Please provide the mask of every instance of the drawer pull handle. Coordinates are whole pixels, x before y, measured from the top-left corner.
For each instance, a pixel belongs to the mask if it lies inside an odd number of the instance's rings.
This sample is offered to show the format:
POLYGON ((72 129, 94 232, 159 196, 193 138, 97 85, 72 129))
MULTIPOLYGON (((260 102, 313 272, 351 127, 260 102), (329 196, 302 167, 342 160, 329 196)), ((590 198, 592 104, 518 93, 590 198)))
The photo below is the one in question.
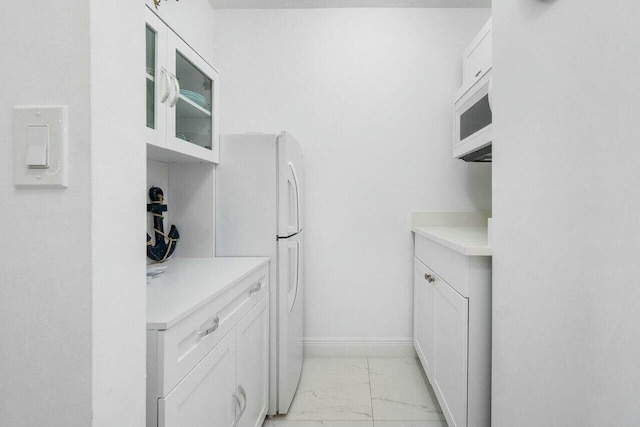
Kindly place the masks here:
POLYGON ((258 282, 256 286, 255 286, 249 290, 249 295, 251 295, 260 291, 262 287, 262 282, 258 282))
POLYGON ((213 320, 213 326, 205 330, 198 331, 195 335, 196 340, 200 339, 204 337, 217 330, 219 326, 219 318, 217 315, 213 320))
POLYGON ((232 396, 236 406, 241 409, 236 416, 232 427, 236 427, 247 407, 247 396, 245 391, 242 386, 238 385, 237 389, 240 395, 240 397, 235 393, 232 396), (242 398, 242 403, 240 398, 242 398))
POLYGON ((425 278, 428 283, 433 283, 435 280, 435 278, 430 274, 425 274, 425 278))
POLYGON ((481 74, 482 70, 482 69, 478 71, 475 75, 475 77, 477 77, 481 74))

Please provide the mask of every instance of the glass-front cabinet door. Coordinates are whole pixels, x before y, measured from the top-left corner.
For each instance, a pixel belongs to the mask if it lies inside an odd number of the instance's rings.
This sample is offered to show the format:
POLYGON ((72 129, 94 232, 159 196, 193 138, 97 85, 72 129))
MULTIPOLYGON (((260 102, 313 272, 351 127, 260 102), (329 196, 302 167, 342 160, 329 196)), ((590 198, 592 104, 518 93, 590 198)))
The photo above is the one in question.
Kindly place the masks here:
POLYGON ((146 36, 146 67, 145 71, 146 91, 146 143, 156 146, 161 146, 166 134, 166 99, 162 99, 162 94, 168 91, 170 84, 170 78, 166 69, 167 35, 168 29, 157 16, 150 12, 147 15, 147 22, 145 30, 146 36))
POLYGON ((155 129, 156 123, 155 98, 155 81, 156 59, 156 31, 148 25, 146 27, 146 68, 145 72, 146 82, 146 126, 150 129, 155 129))
POLYGON ((171 68, 175 70, 176 86, 176 97, 171 100, 168 121, 169 146, 179 145, 184 147, 186 154, 193 155, 212 162, 218 162, 218 97, 219 79, 217 71, 180 38, 176 37, 170 40, 170 54, 171 68))
POLYGON ((217 71, 171 30, 151 11, 147 11, 146 38, 146 130, 147 156, 156 160, 168 162, 218 162, 218 99, 219 79, 217 71))

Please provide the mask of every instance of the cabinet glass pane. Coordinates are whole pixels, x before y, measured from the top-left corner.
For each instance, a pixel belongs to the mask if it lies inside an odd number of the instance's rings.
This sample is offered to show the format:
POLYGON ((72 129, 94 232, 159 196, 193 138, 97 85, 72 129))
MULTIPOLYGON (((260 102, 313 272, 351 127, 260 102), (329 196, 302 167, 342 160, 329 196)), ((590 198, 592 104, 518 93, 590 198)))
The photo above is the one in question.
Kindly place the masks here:
POLYGON ((213 81, 196 67, 181 54, 177 51, 176 58, 176 73, 180 86, 180 96, 176 108, 176 137, 182 139, 211 150, 212 144, 213 121, 212 117, 213 81))
POLYGON ((156 32, 148 26, 146 28, 146 74, 145 72, 146 80, 146 125, 148 128, 155 129, 155 74, 156 52, 156 32))
POLYGON ((488 95, 486 95, 473 105, 460 116, 460 140, 463 140, 492 123, 492 114, 489 102, 488 95))

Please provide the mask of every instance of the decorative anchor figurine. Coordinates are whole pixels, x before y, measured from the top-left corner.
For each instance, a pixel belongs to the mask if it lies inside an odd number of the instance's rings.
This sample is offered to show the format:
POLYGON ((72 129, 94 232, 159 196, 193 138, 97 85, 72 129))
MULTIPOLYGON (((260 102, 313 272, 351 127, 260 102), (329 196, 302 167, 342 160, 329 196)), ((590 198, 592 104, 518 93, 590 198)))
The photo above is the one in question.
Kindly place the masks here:
POLYGON ((149 196, 151 203, 147 205, 147 212, 151 212, 153 216, 154 226, 154 233, 156 242, 154 246, 151 241, 151 237, 147 233, 147 256, 151 259, 161 263, 167 260, 174 252, 180 236, 178 230, 175 225, 172 225, 168 234, 164 233, 163 221, 164 217, 162 213, 168 210, 167 205, 163 203, 164 201, 163 191, 157 187, 151 187, 149 191, 149 196), (168 244, 165 240, 165 237, 168 241, 168 244))

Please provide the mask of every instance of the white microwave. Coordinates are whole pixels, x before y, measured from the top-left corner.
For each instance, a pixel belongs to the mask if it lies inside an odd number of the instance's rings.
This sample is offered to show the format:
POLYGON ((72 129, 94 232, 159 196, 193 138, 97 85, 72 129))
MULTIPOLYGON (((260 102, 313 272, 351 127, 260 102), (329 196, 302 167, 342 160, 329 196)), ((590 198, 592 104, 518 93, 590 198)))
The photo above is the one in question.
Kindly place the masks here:
POLYGON ((454 125, 453 156, 466 161, 475 162, 491 162, 492 156, 492 114, 490 101, 491 69, 470 88, 464 88, 456 94, 454 105, 454 125))

